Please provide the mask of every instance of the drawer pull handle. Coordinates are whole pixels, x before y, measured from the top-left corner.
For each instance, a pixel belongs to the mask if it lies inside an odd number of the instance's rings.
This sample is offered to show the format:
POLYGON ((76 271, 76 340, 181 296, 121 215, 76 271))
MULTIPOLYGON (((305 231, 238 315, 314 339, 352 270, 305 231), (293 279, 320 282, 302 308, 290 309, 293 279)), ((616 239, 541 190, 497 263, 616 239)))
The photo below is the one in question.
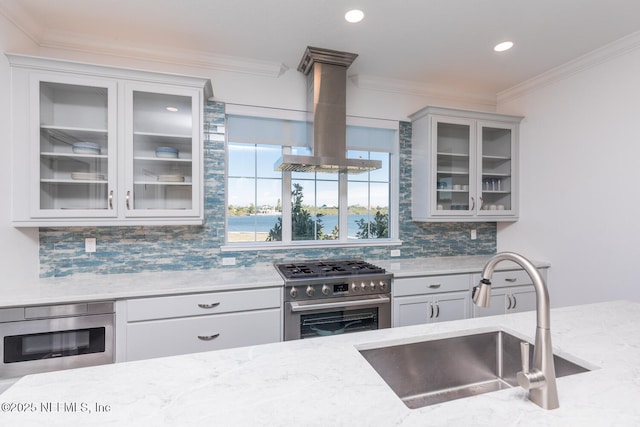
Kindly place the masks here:
POLYGON ((431 289, 437 289, 441 287, 441 284, 431 284, 427 286, 431 289))
POLYGON ((198 339, 205 341, 210 341, 218 337, 221 334, 217 333, 216 334, 207 336, 198 335, 198 339))
POLYGON ((515 283, 517 280, 517 278, 507 278, 504 280, 511 283, 515 283))
POLYGON ((198 308, 199 307, 203 309, 210 309, 216 307, 221 304, 218 302, 210 304, 198 304, 198 308))

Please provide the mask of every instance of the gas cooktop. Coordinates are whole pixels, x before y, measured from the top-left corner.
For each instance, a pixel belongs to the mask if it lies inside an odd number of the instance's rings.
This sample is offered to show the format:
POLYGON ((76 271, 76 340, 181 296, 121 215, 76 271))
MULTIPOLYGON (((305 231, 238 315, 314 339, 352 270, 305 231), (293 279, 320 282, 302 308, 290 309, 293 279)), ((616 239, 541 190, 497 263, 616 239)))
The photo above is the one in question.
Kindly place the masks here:
POLYGON ((294 262, 276 263, 275 266, 283 278, 287 280, 294 279, 315 278, 322 277, 343 276, 360 275, 385 274, 385 269, 379 267, 358 259, 346 259, 344 260, 323 260, 294 262))

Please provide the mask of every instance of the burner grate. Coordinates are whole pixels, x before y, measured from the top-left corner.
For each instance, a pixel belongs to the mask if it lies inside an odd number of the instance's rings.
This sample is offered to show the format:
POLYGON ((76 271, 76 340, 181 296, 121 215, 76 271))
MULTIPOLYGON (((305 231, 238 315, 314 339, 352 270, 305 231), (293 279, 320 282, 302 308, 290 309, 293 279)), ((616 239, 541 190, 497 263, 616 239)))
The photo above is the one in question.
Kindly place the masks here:
POLYGON ((275 264, 281 274, 286 279, 314 278, 321 277, 354 275, 373 274, 384 274, 385 270, 379 267, 361 260, 322 260, 318 261, 294 262, 275 264))

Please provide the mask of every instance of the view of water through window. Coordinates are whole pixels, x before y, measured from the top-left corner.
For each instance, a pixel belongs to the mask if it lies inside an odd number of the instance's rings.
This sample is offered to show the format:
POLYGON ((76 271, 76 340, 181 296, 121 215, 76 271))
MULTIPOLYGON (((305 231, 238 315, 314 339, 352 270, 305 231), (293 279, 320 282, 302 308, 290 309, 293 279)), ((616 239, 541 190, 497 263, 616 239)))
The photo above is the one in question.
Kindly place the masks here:
POLYGON ((283 227, 289 227, 291 241, 312 240, 331 240, 389 238, 389 222, 390 154, 382 152, 350 151, 349 157, 382 160, 383 168, 370 172, 342 177, 338 174, 306 173, 292 172, 290 178, 291 189, 283 196, 283 172, 275 171, 274 164, 282 154, 283 147, 275 145, 228 143, 228 168, 227 241, 231 243, 254 242, 275 242, 283 240, 283 227), (340 230, 340 179, 346 179, 347 195, 346 219, 347 230, 340 230), (282 203, 291 203, 291 218, 282 218, 282 203))

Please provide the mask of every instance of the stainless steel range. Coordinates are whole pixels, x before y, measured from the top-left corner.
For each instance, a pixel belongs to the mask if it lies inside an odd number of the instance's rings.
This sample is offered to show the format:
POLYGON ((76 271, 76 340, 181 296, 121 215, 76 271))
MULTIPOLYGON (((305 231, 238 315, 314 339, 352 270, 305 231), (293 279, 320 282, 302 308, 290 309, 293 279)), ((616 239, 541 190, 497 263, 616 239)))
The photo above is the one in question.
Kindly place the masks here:
POLYGON ((285 281, 284 304, 284 340, 291 340, 387 328, 391 327, 391 294, 392 274, 379 267, 358 259, 328 260, 276 263, 276 268, 285 281))

